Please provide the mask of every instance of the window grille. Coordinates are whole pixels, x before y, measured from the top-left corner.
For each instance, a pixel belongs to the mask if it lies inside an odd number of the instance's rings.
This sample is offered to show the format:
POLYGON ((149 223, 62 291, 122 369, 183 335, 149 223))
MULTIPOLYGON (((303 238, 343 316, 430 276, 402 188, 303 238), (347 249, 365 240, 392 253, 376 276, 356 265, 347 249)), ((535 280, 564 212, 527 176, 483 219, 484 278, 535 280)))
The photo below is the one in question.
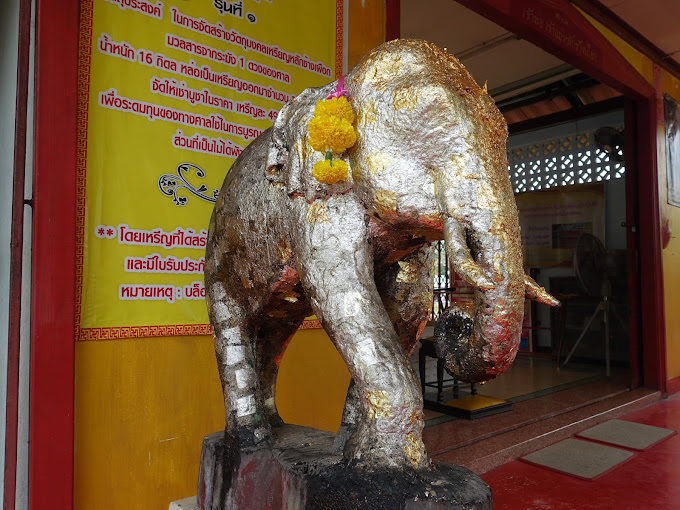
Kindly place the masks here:
POLYGON ((519 193, 570 185, 604 181, 624 177, 625 169, 623 162, 612 160, 608 153, 596 147, 594 141, 594 131, 570 135, 521 146, 509 146, 508 151, 508 159, 509 173, 514 192, 519 193))

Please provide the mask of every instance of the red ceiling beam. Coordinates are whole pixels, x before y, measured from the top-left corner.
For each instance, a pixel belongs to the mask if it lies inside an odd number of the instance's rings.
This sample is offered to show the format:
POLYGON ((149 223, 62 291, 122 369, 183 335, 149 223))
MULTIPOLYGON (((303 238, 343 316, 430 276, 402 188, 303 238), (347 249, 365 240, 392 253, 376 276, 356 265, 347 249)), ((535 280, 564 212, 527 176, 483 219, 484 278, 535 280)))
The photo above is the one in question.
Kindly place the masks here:
POLYGON ((593 18, 604 25, 614 33, 638 51, 680 80, 680 64, 670 57, 653 43, 607 7, 597 0, 569 0, 575 5, 581 9, 593 18))
POLYGON ((637 99, 654 97, 654 88, 582 14, 567 0, 456 0, 457 2, 593 77, 615 88, 631 98, 637 99))

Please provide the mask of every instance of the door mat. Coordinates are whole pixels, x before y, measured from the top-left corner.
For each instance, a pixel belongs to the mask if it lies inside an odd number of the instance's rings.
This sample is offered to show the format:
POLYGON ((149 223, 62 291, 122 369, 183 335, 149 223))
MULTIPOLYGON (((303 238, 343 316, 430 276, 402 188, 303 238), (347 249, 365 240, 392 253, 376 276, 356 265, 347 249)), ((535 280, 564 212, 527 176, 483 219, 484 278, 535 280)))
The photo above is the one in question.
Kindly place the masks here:
POLYGON ((675 434, 677 431, 623 420, 610 420, 579 433, 577 436, 584 438, 637 450, 645 450, 655 445, 661 441, 675 434))
POLYGON ((607 446, 592 442, 569 438, 520 458, 523 461, 583 479, 592 480, 606 473, 634 456, 633 452, 607 446))

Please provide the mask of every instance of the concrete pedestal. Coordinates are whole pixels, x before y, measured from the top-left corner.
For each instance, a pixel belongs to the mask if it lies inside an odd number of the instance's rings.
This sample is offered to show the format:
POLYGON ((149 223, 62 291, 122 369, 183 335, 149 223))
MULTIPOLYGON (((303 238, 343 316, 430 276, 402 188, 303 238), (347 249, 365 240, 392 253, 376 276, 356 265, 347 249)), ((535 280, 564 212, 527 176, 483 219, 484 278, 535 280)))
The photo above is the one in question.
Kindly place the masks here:
POLYGON ((198 510, 197 498, 195 496, 175 501, 170 503, 169 510, 198 510))
POLYGON ((370 469, 345 463, 339 454, 333 452, 334 434, 297 426, 286 425, 276 430, 275 445, 272 449, 242 452, 235 472, 224 473, 224 467, 230 465, 222 431, 205 437, 202 449, 197 501, 200 510, 387 510, 490 510, 492 506, 490 488, 477 476, 466 468, 436 462, 433 469, 425 471, 386 469, 370 469))

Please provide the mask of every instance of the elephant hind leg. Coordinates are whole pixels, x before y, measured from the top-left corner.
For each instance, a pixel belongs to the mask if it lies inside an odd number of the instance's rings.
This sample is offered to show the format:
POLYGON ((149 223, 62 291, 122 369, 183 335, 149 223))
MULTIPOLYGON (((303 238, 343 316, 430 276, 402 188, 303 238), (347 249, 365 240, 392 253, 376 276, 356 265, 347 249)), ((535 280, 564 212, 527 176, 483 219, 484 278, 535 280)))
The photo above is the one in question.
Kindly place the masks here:
MULTIPOLYGON (((269 303, 257 324, 256 331, 256 346, 255 353, 257 370, 259 375, 264 406, 265 418, 272 427, 283 423, 278 413, 275 401, 275 389, 280 359, 284 352, 288 341, 301 325, 305 317, 311 315, 312 311, 308 303, 302 298, 293 302, 280 299, 275 299, 269 303)), ((302 293, 301 287, 299 286, 295 289, 302 293)))
POLYGON ((396 263, 382 267, 376 267, 375 281, 383 303, 398 336, 407 357, 411 355, 431 315, 433 302, 434 272, 434 248, 428 243, 396 263))
POLYGON ((226 415, 226 434, 236 440, 239 449, 254 447, 267 443, 271 434, 270 426, 264 418, 264 403, 256 367, 252 341, 254 337, 253 330, 245 313, 235 300, 229 296, 222 282, 213 282, 209 288, 208 305, 213 331, 215 350, 222 385, 226 415))

